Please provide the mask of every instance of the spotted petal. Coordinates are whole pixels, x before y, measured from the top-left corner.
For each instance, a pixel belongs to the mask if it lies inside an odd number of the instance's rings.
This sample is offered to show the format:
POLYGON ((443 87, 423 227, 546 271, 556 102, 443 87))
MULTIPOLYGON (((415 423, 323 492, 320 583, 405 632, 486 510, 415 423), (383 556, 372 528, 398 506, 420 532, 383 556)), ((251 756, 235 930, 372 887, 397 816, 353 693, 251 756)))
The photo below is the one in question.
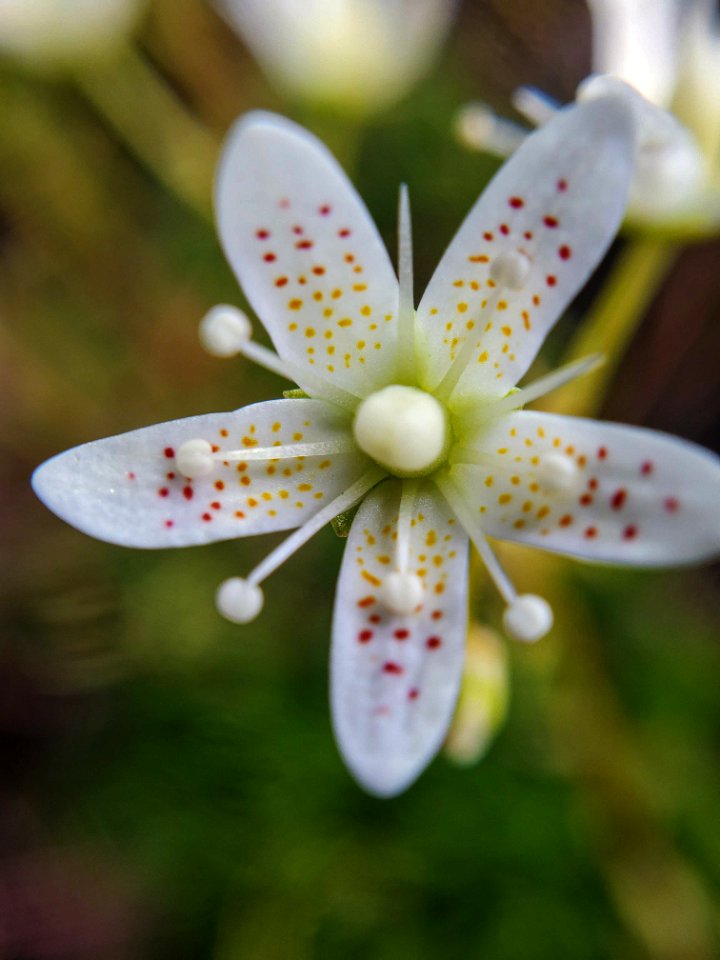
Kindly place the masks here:
POLYGON ((381 796, 397 795, 415 780, 439 749, 452 716, 460 681, 465 648, 467 573, 467 538, 434 486, 426 484, 416 500, 410 550, 410 568, 422 578, 426 592, 422 609, 409 616, 394 615, 381 605, 379 592, 393 562, 401 485, 389 480, 365 500, 354 520, 344 556, 335 607, 331 675, 334 727, 340 749, 355 778, 371 793, 381 796))
POLYGON ((124 546, 155 548, 192 545, 296 527, 358 478, 368 461, 356 452, 277 460, 219 461, 212 476, 188 480, 179 473, 174 458, 180 443, 197 438, 206 439, 220 451, 253 450, 260 447, 347 438, 347 419, 323 402, 311 400, 277 400, 246 407, 237 411, 200 416, 160 424, 79 446, 54 457, 36 470, 32 483, 37 494, 56 514, 85 533, 124 546))
POLYGON ((477 439, 476 446, 488 454, 488 466, 455 466, 456 475, 488 534, 599 561, 650 566, 700 561, 720 552, 720 459, 695 445, 654 431, 581 419, 531 412, 517 412, 477 439), (576 471, 575 482, 568 490, 553 493, 548 487, 548 466, 552 459, 571 463, 576 471))
POLYGON ((321 142, 293 122, 266 113, 252 113, 239 122, 231 133, 223 155, 217 185, 217 209, 219 229, 225 252, 252 306, 266 326, 279 353, 350 390, 365 396, 375 383, 388 381, 394 362, 399 287, 389 257, 363 203, 333 157, 321 142))
POLYGON ((546 335, 605 252, 622 219, 633 168, 634 147, 631 114, 618 98, 607 97, 560 111, 555 118, 530 136, 498 173, 466 219, 442 259, 420 303, 417 314, 418 344, 421 383, 429 390, 440 381, 468 335, 475 339, 475 347, 457 391, 501 395, 514 386, 529 366, 546 335), (526 276, 520 289, 501 288, 491 276, 496 258, 518 253, 525 259, 526 276))

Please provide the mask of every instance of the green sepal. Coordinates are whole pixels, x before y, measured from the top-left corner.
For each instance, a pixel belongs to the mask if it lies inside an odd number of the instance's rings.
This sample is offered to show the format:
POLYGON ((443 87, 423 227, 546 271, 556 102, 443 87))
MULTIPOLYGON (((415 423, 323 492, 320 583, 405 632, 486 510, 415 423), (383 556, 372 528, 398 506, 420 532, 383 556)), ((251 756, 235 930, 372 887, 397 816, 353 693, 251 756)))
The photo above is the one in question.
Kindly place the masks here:
POLYGON ((283 392, 283 398, 288 399, 309 399, 309 395, 302 390, 297 388, 293 389, 285 390, 283 392))
POLYGON ((331 525, 336 535, 340 538, 346 539, 348 537, 353 520, 358 509, 358 505, 340 514, 331 520, 331 525))

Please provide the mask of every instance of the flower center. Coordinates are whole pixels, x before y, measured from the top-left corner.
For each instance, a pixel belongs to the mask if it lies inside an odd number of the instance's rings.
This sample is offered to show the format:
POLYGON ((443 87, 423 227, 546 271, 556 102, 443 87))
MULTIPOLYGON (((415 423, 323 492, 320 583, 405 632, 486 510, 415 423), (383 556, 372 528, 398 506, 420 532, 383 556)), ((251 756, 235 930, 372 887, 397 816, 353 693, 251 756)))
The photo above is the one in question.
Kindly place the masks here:
POLYGON ((391 474, 400 477, 414 477, 426 475, 438 467, 447 456, 450 440, 448 418, 444 407, 430 394, 412 387, 401 385, 390 385, 368 396, 358 408, 353 427, 355 439, 360 448, 391 474))

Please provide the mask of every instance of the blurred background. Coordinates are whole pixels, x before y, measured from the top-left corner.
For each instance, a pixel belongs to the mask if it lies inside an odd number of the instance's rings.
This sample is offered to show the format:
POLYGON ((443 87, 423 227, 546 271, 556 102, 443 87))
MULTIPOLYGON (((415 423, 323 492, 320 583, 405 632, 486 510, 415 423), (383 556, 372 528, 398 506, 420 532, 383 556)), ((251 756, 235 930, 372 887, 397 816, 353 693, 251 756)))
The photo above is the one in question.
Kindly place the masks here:
MULTIPOLYGON (((34 499, 28 480, 35 465, 69 446, 143 425, 275 397, 287 385, 242 361, 212 360, 198 347, 197 322, 216 301, 246 305, 215 239, 210 200, 216 158, 225 132, 236 116, 257 106, 292 115, 327 139, 360 189, 390 249, 394 251, 398 184, 408 183, 413 205, 417 293, 498 162, 459 143, 453 118, 466 102, 480 99, 511 118, 510 94, 521 83, 535 84, 565 102, 591 67, 591 20, 583 0, 464 0, 455 12, 441 0, 407 70, 372 89, 373 66, 363 62, 346 98, 304 90, 204 0, 108 1, 108 23, 93 20, 103 2, 77 3, 74 23, 51 23, 40 2, 0 3, 0 273, 0 952, 1 960, 197 960, 478 957, 484 960, 704 960, 720 956, 720 568, 649 573, 592 567, 500 547, 523 587, 549 596, 559 627, 536 648, 498 643, 499 606, 480 580, 473 598, 475 665, 484 681, 468 691, 451 746, 407 794, 389 802, 367 798, 350 779, 334 749, 327 708, 327 665, 332 596, 343 543, 327 529, 268 583, 266 613, 244 629, 222 621, 212 603, 217 583, 250 568, 268 549, 264 538, 179 551, 135 552, 93 541, 61 523, 34 499)), ((594 398, 605 417, 673 432, 717 450, 720 439, 720 240, 663 241, 663 272, 604 396, 594 398)), ((553 333, 539 365, 559 360, 626 246, 650 241, 628 237, 553 333)), ((301 43, 279 4, 272 32, 280 48, 301 43)))

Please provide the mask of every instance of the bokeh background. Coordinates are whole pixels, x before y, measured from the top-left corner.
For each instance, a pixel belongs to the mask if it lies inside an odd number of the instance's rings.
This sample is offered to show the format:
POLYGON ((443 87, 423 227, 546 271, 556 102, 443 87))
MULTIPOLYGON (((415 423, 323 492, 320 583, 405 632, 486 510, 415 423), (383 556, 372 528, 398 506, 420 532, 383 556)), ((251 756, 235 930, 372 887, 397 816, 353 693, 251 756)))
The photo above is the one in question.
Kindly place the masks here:
MULTIPOLYGON (((646 573, 601 569, 500 548, 524 588, 547 593, 559 626, 542 644, 492 654, 510 679, 510 709, 478 738, 478 760, 461 766, 442 755, 407 794, 389 802, 367 798, 350 779, 334 749, 326 704, 330 608, 343 543, 327 529, 269 582, 265 615, 244 629, 223 622, 212 604, 217 582, 248 570, 268 549, 262 538, 182 551, 134 552, 96 542, 65 526, 35 500, 27 483, 34 465, 69 446, 156 421, 235 407, 277 395, 287 385, 243 362, 212 360, 198 347, 197 322, 214 302, 245 304, 218 246, 209 206, 214 164, 223 135, 236 116, 258 106, 290 114, 318 131, 341 156, 393 250, 398 183, 408 182, 412 199, 418 291, 498 161, 465 150, 453 134, 453 116, 466 101, 480 98, 510 116, 509 94, 520 83, 534 83, 564 101, 590 66, 590 20, 582 0, 466 0, 433 68, 400 102, 361 120, 314 110, 276 92, 242 42, 203 0, 150 0, 132 36, 110 55, 57 67, 4 55, 0 62, 0 952, 1 960, 205 960, 343 960, 447 957, 495 960, 709 960, 720 955, 720 663, 719 568, 646 573)), ((601 404, 606 417, 667 430, 717 449, 720 407, 720 241, 710 240, 672 250, 673 261, 601 404)), ((612 266, 606 266, 554 332, 541 362, 558 359, 612 266)), ((479 580, 472 606, 477 623, 496 630, 500 611, 493 594, 479 580)))

